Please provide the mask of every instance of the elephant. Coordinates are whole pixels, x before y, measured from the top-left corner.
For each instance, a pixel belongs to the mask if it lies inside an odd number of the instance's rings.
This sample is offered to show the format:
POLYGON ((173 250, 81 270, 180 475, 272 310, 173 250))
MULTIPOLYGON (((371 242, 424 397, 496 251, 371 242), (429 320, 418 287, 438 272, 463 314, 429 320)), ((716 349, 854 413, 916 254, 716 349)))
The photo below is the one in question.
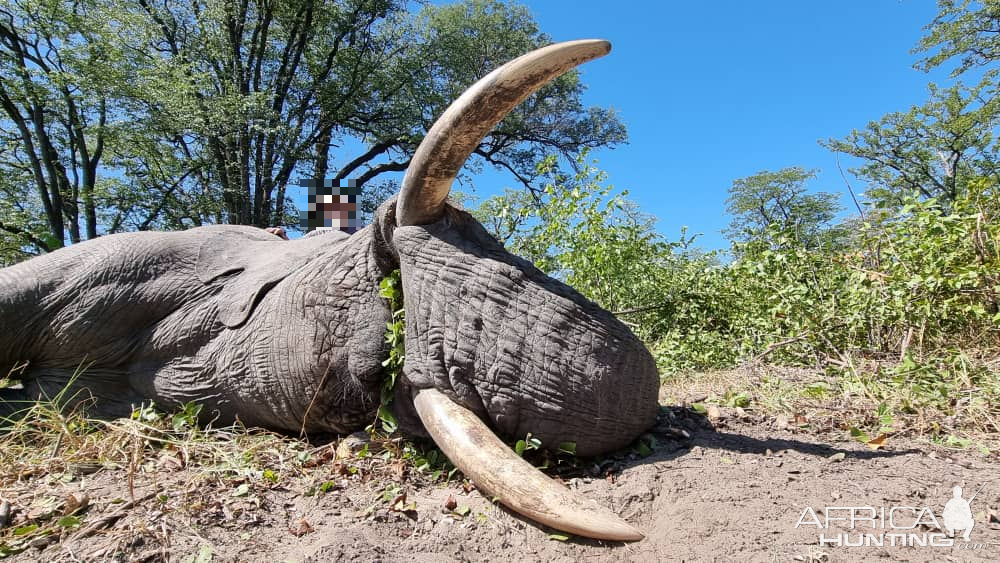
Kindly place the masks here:
POLYGON ((379 293, 379 281, 399 268, 406 311, 404 372, 394 387, 392 407, 401 431, 431 438, 476 485, 522 515, 558 529, 598 539, 626 541, 642 539, 643 534, 614 513, 569 491, 521 459, 505 443, 532 435, 549 447, 574 441, 578 456, 595 456, 626 446, 656 422, 659 379, 652 355, 624 323, 568 286, 510 253, 471 216, 447 201, 451 184, 471 152, 506 114, 548 81, 578 65, 609 53, 611 44, 602 40, 578 40, 546 46, 510 61, 471 86, 437 120, 417 148, 397 196, 382 204, 370 225, 351 235, 338 232, 288 241, 251 226, 213 225, 176 232, 141 232, 107 235, 58 250, 0 270, 0 376, 20 365, 20 388, 0 389, 0 416, 13 418, 26 402, 60 393, 88 398, 89 414, 102 417, 128 416, 136 405, 151 400, 165 408, 196 401, 207 419, 292 431, 348 433, 370 424, 380 403, 383 363, 389 354, 384 332, 393 312, 379 293))

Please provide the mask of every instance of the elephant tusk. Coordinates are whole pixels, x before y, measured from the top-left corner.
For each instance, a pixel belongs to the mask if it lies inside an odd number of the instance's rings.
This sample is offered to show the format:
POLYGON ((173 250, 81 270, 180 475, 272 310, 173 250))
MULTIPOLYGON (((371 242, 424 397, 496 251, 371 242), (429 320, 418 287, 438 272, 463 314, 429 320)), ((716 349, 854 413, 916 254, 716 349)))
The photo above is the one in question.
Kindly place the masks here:
POLYGON ((611 52, 610 42, 600 40, 578 40, 550 45, 528 53, 505 64, 478 81, 453 102, 434 124, 417 149, 405 174, 397 206, 397 225, 402 226, 426 224, 436 221, 440 217, 452 182, 465 162, 489 131, 515 107, 547 82, 576 66, 611 52))
POLYGON ((514 511, 548 526, 580 536, 613 541, 640 541, 644 535, 612 512, 556 483, 513 452, 471 411, 457 404, 435 388, 417 391, 414 401, 417 412, 427 431, 452 462, 481 489, 514 511))

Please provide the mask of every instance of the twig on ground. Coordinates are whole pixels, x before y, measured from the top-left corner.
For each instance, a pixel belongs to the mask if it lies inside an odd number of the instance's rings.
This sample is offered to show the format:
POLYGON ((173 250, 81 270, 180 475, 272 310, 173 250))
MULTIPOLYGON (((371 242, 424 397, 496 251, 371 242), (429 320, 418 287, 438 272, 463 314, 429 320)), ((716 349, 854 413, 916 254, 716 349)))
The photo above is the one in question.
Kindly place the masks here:
POLYGON ((118 510, 113 513, 102 516, 92 523, 75 534, 70 540, 81 540, 114 523, 125 516, 135 507, 139 504, 156 496, 156 490, 125 503, 118 510))
POLYGON ((766 349, 752 359, 750 363, 756 363, 763 359, 779 348, 786 346, 805 339, 807 335, 805 334, 799 334, 801 335, 768 345, 766 349))

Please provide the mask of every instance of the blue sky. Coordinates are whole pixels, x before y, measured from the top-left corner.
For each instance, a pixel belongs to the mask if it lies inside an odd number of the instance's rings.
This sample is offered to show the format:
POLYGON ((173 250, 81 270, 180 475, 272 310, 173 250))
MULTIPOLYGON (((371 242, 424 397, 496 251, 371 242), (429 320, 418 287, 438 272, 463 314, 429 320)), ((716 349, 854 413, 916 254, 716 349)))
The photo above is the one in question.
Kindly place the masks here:
MULTIPOLYGON (((702 233, 696 244, 709 250, 729 247, 721 232, 729 222, 724 210, 727 191, 734 180, 762 171, 794 166, 821 170, 809 189, 841 193, 845 207, 852 208, 846 186, 837 167, 837 156, 817 144, 817 140, 842 137, 891 111, 902 111, 927 100, 927 82, 947 83, 946 70, 927 74, 911 68, 917 57, 909 53, 937 12, 934 0, 745 1, 719 0, 710 2, 581 0, 577 1, 536 0, 526 2, 544 32, 557 41, 586 38, 605 38, 614 45, 609 56, 581 66, 585 104, 615 108, 628 128, 630 144, 591 153, 616 188, 626 189, 642 209, 657 218, 658 231, 675 241, 685 225, 689 234, 702 233)), ((516 185, 509 176, 488 169, 473 178, 474 196, 484 198, 516 185)), ((849 176, 855 190, 862 193, 865 184, 849 176)), ((858 163, 842 156, 844 171, 858 163)))
MULTIPOLYGON (((793 166, 821 169, 810 189, 843 193, 845 207, 851 203, 834 154, 817 144, 817 140, 842 137, 891 111, 904 110, 927 99, 927 82, 947 83, 946 71, 927 74, 911 68, 917 57, 909 53, 937 12, 934 0, 842 0, 835 2, 791 1, 617 2, 528 2, 541 28, 556 41, 592 37, 611 40, 612 53, 583 67, 583 80, 588 86, 585 103, 616 108, 629 129, 629 145, 593 153, 615 187, 627 189, 643 210, 657 217, 659 230, 673 241, 685 224, 691 233, 704 233, 697 241, 704 248, 729 247, 720 232, 728 223, 724 203, 733 180, 761 171, 793 166)), ((855 191, 863 191, 865 184, 851 177, 855 191)), ((858 163, 841 157, 844 170, 858 163)))

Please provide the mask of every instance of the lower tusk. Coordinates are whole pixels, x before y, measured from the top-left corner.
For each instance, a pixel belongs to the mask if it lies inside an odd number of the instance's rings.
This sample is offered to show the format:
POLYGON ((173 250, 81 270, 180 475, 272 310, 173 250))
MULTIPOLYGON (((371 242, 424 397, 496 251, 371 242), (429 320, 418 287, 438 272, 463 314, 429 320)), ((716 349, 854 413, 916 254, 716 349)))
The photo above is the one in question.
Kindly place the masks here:
POLYGON ((576 494, 552 480, 513 452, 471 411, 457 404, 435 388, 418 391, 413 400, 418 414, 426 430, 451 461, 480 488, 514 511, 548 526, 580 536, 613 541, 635 541, 643 539, 644 535, 615 514, 594 502, 576 494))

